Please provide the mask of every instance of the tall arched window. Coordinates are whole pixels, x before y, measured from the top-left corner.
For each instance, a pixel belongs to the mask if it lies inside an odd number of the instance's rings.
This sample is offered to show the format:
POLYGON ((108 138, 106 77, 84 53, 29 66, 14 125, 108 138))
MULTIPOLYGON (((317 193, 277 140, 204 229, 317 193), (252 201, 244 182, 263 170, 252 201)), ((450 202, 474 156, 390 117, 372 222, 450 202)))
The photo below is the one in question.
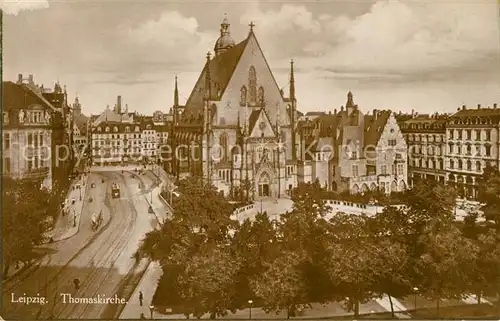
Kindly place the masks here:
POLYGON ((256 71, 254 66, 251 66, 249 72, 249 99, 250 103, 256 103, 257 101, 257 78, 256 71))
POLYGON ((219 140, 221 151, 221 159, 222 161, 226 161, 228 156, 228 138, 226 133, 224 133, 220 136, 219 140))
POLYGON ((247 101, 247 90, 245 86, 242 86, 241 90, 240 91, 240 104, 241 106, 245 106, 247 101))
POLYGON ((258 90, 258 101, 260 105, 263 105, 264 103, 264 89, 261 85, 258 90))
POLYGON ((481 163, 480 161, 476 161, 476 170, 479 172, 481 172, 482 168, 481 163))

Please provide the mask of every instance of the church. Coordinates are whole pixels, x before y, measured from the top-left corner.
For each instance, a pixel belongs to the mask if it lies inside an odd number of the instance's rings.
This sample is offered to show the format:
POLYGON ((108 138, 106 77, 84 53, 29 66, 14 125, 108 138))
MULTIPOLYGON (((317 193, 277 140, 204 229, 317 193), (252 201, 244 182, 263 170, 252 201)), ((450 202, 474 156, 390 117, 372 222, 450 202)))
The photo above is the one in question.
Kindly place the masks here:
POLYGON ((179 105, 179 96, 176 77, 175 84, 172 126, 169 144, 171 151, 167 162, 168 170, 179 178, 191 175, 199 175, 217 187, 220 192, 227 196, 246 195, 257 198, 268 197, 275 198, 285 196, 297 183, 297 145, 294 130, 297 120, 297 105, 295 94, 294 65, 290 62, 290 79, 288 97, 280 89, 268 64, 254 32, 254 24, 250 23, 248 37, 237 44, 232 38, 230 32, 230 25, 226 17, 221 24, 220 35, 215 44, 213 56, 209 51, 206 57, 206 62, 196 83, 184 106, 179 105))

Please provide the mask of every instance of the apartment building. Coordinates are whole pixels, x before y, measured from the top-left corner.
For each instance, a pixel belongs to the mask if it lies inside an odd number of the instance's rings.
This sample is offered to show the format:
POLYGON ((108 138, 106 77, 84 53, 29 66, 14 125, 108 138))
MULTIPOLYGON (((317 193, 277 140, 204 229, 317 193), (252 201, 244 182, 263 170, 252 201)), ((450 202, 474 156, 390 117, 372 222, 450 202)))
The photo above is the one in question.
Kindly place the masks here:
POLYGON ((487 165, 498 167, 500 159, 499 148, 500 141, 499 136, 500 111, 496 103, 491 107, 483 107, 477 104, 477 108, 469 108, 463 106, 447 120, 446 126, 447 146, 447 152, 445 157, 446 175, 446 181, 450 184, 456 186, 459 194, 464 197, 473 198, 477 197, 478 184, 478 180, 487 165))

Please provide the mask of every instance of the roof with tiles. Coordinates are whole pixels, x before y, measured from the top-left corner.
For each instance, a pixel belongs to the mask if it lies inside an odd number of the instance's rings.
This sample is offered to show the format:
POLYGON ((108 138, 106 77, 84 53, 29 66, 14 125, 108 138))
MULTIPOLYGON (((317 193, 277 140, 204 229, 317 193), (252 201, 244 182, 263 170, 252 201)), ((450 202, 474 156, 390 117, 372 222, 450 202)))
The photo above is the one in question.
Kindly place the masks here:
POLYGON ((388 120, 392 113, 390 110, 379 110, 381 111, 376 110, 373 115, 364 115, 364 146, 373 146, 377 145, 383 132, 385 126, 388 120))
POLYGON ((41 95, 36 92, 30 88, 26 85, 22 84, 17 84, 13 82, 9 81, 4 81, 2 91, 2 107, 3 111, 9 111, 13 109, 27 109, 29 106, 34 104, 41 105, 53 111, 56 111, 55 107, 41 95))
POLYGON ((450 117, 451 119, 455 118, 472 117, 500 117, 500 108, 497 107, 497 104, 494 104, 493 107, 483 107, 479 104, 477 108, 467 108, 466 106, 462 106, 459 110, 450 117))
POLYGON ((218 97, 223 95, 245 48, 249 38, 246 39, 222 53, 214 57, 207 63, 205 65, 196 84, 193 89, 185 105, 185 116, 195 115, 202 112, 204 104, 206 79, 208 69, 210 73, 211 85, 210 91, 211 95, 210 100, 218 100, 218 97))

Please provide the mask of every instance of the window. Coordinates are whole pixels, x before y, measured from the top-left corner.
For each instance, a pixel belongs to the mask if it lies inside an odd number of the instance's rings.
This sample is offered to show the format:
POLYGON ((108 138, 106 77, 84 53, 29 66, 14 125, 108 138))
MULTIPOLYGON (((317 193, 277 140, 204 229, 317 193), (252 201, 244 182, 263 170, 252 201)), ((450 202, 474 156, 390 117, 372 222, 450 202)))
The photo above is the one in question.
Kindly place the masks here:
POLYGON ((357 151, 352 151, 351 154, 351 158, 353 159, 357 159, 357 151))
POLYGON ((9 157, 5 157, 3 160, 3 172, 7 174, 11 172, 11 161, 9 157))
POLYGON ((258 101, 260 105, 264 105, 264 89, 261 85, 258 90, 258 101))
POLYGON ((241 106, 245 106, 247 102, 247 90, 245 86, 242 86, 240 90, 240 104, 241 106))
POLYGON ((471 140, 472 138, 472 134, 471 130, 467 130, 466 132, 467 138, 467 140, 471 140))
POLYGON ((99 132, 101 132, 101 127, 98 127, 97 130, 99 132))
POLYGON ((480 161, 476 161, 476 170, 479 172, 481 172, 482 168, 481 163, 480 161))
POLYGON ((455 164, 454 160, 450 160, 450 169, 454 169, 455 168, 455 164))
POLYGON ((403 164, 397 164, 397 174, 398 176, 402 176, 404 173, 404 169, 403 164))
POLYGON ((387 173, 387 166, 385 165, 381 165, 381 173, 382 175, 386 175, 387 173))
POLYGON ((441 158, 438 163, 438 169, 444 169, 443 162, 443 161, 441 158))
POLYGON ((458 132, 458 140, 462 140, 462 131, 460 130, 456 131, 458 132))
POLYGON ((449 153, 453 153, 454 152, 453 149, 453 144, 449 144, 449 153))
POLYGON ((251 66, 249 70, 249 96, 250 103, 256 103, 257 99, 257 78, 256 71, 254 66, 251 66))
POLYGON ((127 125, 125 128, 125 132, 130 132, 130 129, 127 125))
POLYGON ((472 155, 472 149, 471 145, 467 145, 467 155, 472 155))
POLYGON ((449 132, 449 139, 454 139, 454 132, 455 131, 451 130, 449 132))
POLYGON ((485 139, 486 141, 490 141, 491 139, 491 130, 486 130, 485 133, 486 133, 486 137, 485 139))
POLYGON ((9 149, 10 147, 10 135, 9 133, 5 133, 4 136, 4 143, 3 148, 5 149, 9 149))
POLYGON ((467 170, 470 171, 472 170, 472 163, 469 159, 467 162, 467 170))
POLYGON ((491 146, 489 145, 485 145, 485 156, 490 157, 491 155, 491 146))
POLYGON ((28 146, 32 146, 33 142, 33 137, 32 133, 28 133, 28 146))
POLYGON ((109 126, 108 128, 107 126, 105 129, 106 132, 109 132, 110 130, 109 126))
POLYGON ((353 177, 358 177, 359 173, 358 172, 358 165, 352 165, 352 171, 353 177))
POLYGON ((480 141, 481 139, 481 132, 482 131, 478 130, 474 133, 476 133, 476 139, 475 137, 476 141, 480 141))
POLYGON ((227 161, 228 153, 228 139, 227 134, 223 133, 220 137, 219 139, 221 156, 221 160, 225 161, 226 159, 227 161))
POLYGON ((459 159, 458 162, 458 169, 463 169, 463 163, 461 159, 459 159))
POLYGON ((457 147, 457 154, 461 155, 462 153, 462 149, 460 145, 458 146, 457 147))
POLYGON ((27 164, 28 170, 32 170, 33 168, 33 161, 32 159, 28 159, 28 163, 27 164))
POLYGON ((389 140, 388 141, 388 146, 396 146, 396 139, 391 139, 389 140))

